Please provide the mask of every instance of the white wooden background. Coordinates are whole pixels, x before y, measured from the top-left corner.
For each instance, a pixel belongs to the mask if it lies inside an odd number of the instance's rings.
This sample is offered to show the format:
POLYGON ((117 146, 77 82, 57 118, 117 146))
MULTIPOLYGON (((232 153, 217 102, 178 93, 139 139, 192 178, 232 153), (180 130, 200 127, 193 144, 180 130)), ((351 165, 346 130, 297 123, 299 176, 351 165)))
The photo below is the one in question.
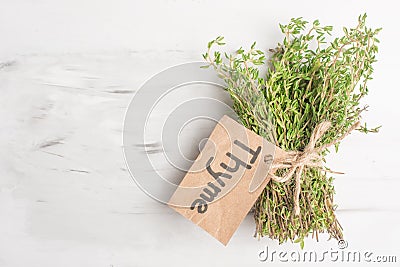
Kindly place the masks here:
MULTIPOLYGON (((200 59, 208 40, 223 34, 228 42, 227 50, 232 50, 257 40, 260 48, 268 49, 281 40, 277 24, 299 16, 312 20, 319 18, 322 23, 336 26, 336 33, 344 26, 354 25, 358 14, 368 12, 368 23, 374 27, 383 27, 379 58, 368 98, 370 109, 364 118, 372 125, 383 125, 380 134, 353 134, 345 140, 339 153, 330 155, 329 167, 347 173, 336 177, 338 216, 345 230, 345 238, 353 250, 369 250, 381 255, 396 255, 400 261, 399 158, 399 64, 398 9, 394 1, 292 1, 203 1, 129 1, 125 0, 103 1, 0 0, 0 266, 115 266, 198 266, 206 264, 213 266, 234 266, 267 265, 258 260, 258 252, 266 246, 277 249, 298 249, 294 244, 279 245, 267 238, 258 241, 253 238, 254 224, 250 214, 225 248, 207 234, 167 207, 158 203, 140 191, 127 172, 122 153, 122 128, 125 111, 136 89, 150 76, 171 65, 200 59)), ((306 249, 324 250, 336 247, 336 242, 323 237, 319 243, 307 239, 306 249)))

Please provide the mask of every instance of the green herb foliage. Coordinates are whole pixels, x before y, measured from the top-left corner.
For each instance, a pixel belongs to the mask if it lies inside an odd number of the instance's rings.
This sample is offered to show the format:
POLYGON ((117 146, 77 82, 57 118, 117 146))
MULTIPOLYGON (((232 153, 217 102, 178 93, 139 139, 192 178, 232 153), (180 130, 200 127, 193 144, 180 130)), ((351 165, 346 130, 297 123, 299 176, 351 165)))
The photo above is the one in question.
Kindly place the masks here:
MULTIPOLYGON (((332 30, 332 26, 321 26, 318 20, 309 23, 301 18, 292 19, 287 25, 279 25, 284 36, 283 42, 274 49, 270 50, 271 54, 268 61, 264 52, 255 48, 255 42, 247 52, 241 48, 232 54, 213 51, 215 46, 225 45, 222 36, 208 43, 208 50, 203 56, 208 63, 205 67, 213 67, 226 83, 226 89, 230 94, 234 103, 234 108, 244 126, 273 142, 284 150, 302 150, 307 144, 313 130, 318 123, 328 120, 332 123, 331 127, 319 141, 319 145, 326 144, 338 138, 348 130, 353 124, 361 119, 361 113, 368 107, 360 105, 360 101, 368 92, 367 83, 373 71, 372 64, 376 61, 375 56, 378 51, 376 36, 381 29, 371 29, 365 26, 366 14, 359 16, 356 28, 343 28, 343 36, 327 42, 332 30), (260 68, 265 68, 266 74, 260 75, 260 68)), ((333 179, 320 169, 306 168, 302 176, 300 203, 300 216, 294 216, 293 208, 294 180, 284 183, 270 182, 263 192, 254 206, 257 235, 278 239, 280 243, 291 240, 303 246, 305 237, 310 234, 318 240, 318 233, 326 232, 336 239, 343 239, 342 229, 334 213, 336 207, 333 203, 334 188, 333 179)), ((363 132, 376 132, 379 128, 369 129, 365 125, 358 129, 363 132)), ((279 170, 278 174, 283 174, 286 170, 279 170)), ((339 144, 335 144, 336 152, 339 144)), ((330 152, 324 151, 323 156, 330 152)))

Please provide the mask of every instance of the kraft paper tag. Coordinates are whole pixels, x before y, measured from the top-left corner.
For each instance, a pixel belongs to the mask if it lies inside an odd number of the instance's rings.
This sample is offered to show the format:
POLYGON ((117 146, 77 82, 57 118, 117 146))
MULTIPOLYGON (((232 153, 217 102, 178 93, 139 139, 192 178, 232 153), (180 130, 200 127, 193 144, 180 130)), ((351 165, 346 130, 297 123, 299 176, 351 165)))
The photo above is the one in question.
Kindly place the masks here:
POLYGON ((169 206, 188 219, 202 228, 225 245, 227 244, 269 181, 268 173, 275 170, 270 170, 274 157, 278 157, 283 151, 274 145, 227 116, 224 116, 217 124, 194 163, 169 201, 169 206))

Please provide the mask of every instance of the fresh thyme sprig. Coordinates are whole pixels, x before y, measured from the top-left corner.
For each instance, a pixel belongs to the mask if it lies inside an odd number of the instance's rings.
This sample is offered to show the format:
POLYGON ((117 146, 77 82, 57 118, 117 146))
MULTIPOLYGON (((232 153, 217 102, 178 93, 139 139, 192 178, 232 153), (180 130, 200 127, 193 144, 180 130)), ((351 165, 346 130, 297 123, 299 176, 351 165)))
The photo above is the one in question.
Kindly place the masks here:
MULTIPOLYGON (((360 101, 368 92, 367 83, 371 78, 379 41, 376 37, 380 29, 371 29, 365 26, 366 14, 359 16, 357 26, 353 28, 343 28, 344 35, 329 43, 325 40, 332 32, 332 26, 321 26, 317 19, 309 27, 309 23, 301 18, 292 19, 288 25, 279 25, 284 37, 282 44, 271 50, 272 54, 268 63, 264 52, 255 48, 255 42, 247 52, 241 48, 233 54, 222 54, 218 51, 212 52, 213 47, 224 45, 223 37, 219 37, 208 43, 208 50, 203 56, 208 63, 207 67, 212 66, 226 83, 226 89, 232 97, 235 109, 243 125, 269 140, 285 150, 302 150, 307 144, 313 130, 319 122, 329 120, 333 125, 320 140, 319 144, 326 144, 338 138, 350 128, 353 124, 361 119, 361 113, 366 110, 367 106, 362 107, 360 101), (266 75, 262 77, 259 68, 267 66, 266 75)), ((266 235, 281 242, 288 240, 299 242, 303 248, 305 237, 311 233, 318 241, 318 233, 327 232, 336 239, 343 239, 342 229, 336 218, 335 214, 333 178, 318 169, 308 168, 303 172, 300 199, 300 216, 293 216, 293 181, 285 184, 270 182, 259 198, 254 207, 256 224, 256 232, 258 236, 266 235)), ((379 128, 369 129, 364 125, 359 130, 363 132, 376 132, 379 128)), ((334 147, 339 148, 339 143, 334 147)))

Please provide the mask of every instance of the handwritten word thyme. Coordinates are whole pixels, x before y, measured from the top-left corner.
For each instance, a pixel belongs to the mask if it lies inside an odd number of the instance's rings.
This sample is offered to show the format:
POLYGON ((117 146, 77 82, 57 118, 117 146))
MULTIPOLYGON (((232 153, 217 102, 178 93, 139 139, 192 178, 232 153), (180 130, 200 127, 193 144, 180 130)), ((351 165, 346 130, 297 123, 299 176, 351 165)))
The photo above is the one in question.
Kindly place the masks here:
MULTIPOLYGON (((232 54, 215 51, 214 47, 224 45, 224 37, 218 37, 208 43, 208 50, 203 56, 208 63, 206 67, 213 67, 226 84, 226 89, 233 100, 233 106, 243 125, 287 151, 295 151, 304 152, 316 127, 323 122, 330 122, 330 127, 316 142, 318 147, 326 148, 318 154, 323 162, 328 151, 325 145, 334 142, 334 147, 338 150, 340 142, 335 142, 351 130, 361 119, 362 112, 366 110, 368 106, 361 106, 361 99, 368 94, 367 82, 371 79, 379 41, 376 36, 381 29, 372 29, 366 26, 366 15, 360 15, 356 26, 352 28, 343 28, 343 36, 331 39, 332 26, 322 26, 318 20, 309 23, 301 18, 295 18, 285 25, 279 25, 284 37, 282 42, 276 48, 269 50, 269 54, 257 49, 255 43, 246 51, 241 48, 232 54)), ((254 206, 257 236, 268 236, 273 239, 277 239, 280 243, 290 240, 304 245, 304 238, 310 234, 318 240, 318 233, 327 232, 332 238, 343 239, 342 229, 335 215, 333 178, 326 173, 329 169, 305 165, 296 179, 289 179, 283 183, 275 180, 269 183, 254 206), (296 183, 301 185, 296 191, 296 183)), ((275 171, 276 177, 284 177, 294 169, 289 166, 275 171)), ((358 125, 357 130, 363 132, 377 132, 378 128, 370 129, 365 125, 358 125)))

